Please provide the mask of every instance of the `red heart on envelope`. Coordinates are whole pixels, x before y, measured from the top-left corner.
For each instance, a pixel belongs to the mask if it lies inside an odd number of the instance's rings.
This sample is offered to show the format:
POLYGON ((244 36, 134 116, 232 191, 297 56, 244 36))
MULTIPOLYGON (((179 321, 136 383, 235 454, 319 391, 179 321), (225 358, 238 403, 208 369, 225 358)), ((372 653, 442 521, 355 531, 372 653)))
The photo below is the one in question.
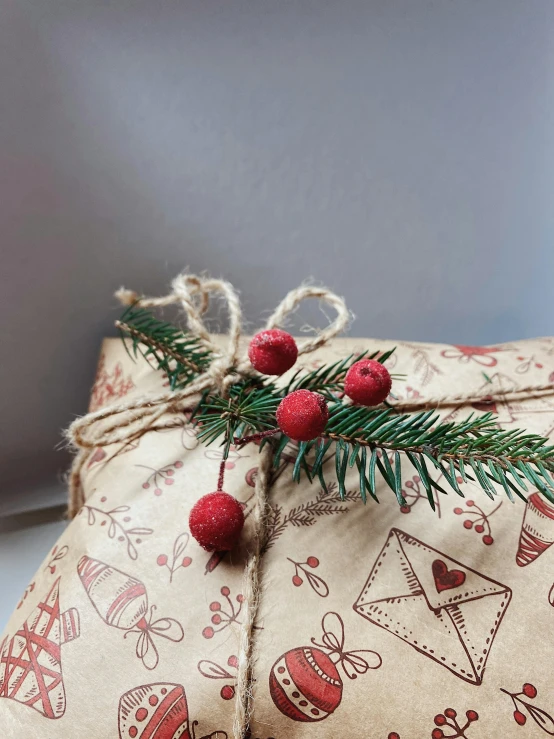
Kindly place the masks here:
POLYGON ((439 559, 433 561, 432 566, 432 571, 434 578, 436 588, 439 593, 443 591, 455 588, 460 586, 465 582, 466 576, 464 572, 456 569, 449 570, 445 562, 439 559))

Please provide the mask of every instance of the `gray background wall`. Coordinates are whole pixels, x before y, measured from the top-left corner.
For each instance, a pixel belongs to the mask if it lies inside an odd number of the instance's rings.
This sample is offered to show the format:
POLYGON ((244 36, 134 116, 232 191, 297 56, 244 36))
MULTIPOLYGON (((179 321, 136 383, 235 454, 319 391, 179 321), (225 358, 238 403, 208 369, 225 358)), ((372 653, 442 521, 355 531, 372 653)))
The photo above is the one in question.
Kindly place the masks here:
POLYGON ((0 352, 0 479, 4 509, 22 504, 31 493, 58 496, 57 476, 66 459, 53 449, 62 427, 85 407, 100 341, 116 315, 112 292, 122 283, 155 294, 163 291, 169 278, 184 266, 228 277, 241 289, 251 324, 304 276, 312 275, 346 296, 357 317, 355 334, 463 343, 489 343, 552 332, 552 203, 553 181, 554 3, 550 0, 117 0, 0 0, 0 352))

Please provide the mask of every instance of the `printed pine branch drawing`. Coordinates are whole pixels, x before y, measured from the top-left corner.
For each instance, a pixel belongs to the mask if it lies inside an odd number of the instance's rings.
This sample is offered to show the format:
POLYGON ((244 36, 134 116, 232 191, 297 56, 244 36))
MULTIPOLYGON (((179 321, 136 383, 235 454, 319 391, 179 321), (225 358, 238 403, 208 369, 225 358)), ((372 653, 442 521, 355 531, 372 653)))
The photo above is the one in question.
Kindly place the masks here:
POLYGON ((349 503, 359 501, 359 492, 355 490, 347 490, 342 500, 338 495, 338 485, 334 483, 329 483, 327 492, 321 487, 315 498, 291 509, 288 513, 284 513, 282 506, 272 506, 267 521, 268 533, 265 545, 263 549, 264 554, 273 545, 289 526, 301 527, 314 525, 319 517, 340 514, 349 510, 349 503))

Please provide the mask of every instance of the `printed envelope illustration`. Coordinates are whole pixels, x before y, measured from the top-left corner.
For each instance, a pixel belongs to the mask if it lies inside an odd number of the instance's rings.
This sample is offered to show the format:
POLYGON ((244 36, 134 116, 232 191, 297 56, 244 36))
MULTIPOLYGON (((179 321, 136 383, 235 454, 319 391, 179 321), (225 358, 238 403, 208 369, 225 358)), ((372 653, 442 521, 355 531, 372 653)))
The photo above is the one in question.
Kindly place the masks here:
POLYGON ((488 656, 503 617, 511 598, 511 589, 481 574, 398 529, 392 528, 364 587, 353 609, 371 622, 389 631, 408 643, 418 651, 436 661, 467 682, 481 684, 488 656))

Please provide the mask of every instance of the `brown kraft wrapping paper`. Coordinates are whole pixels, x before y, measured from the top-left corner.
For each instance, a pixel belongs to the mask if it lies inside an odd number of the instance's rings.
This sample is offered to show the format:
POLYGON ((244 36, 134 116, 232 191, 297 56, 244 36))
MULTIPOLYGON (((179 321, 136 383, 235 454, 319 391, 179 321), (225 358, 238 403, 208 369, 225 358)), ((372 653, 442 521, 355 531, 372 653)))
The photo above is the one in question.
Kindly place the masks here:
MULTIPOLYGON (((403 466, 406 506, 399 508, 393 494, 382 483, 378 503, 360 501, 355 469, 344 501, 333 486, 325 493, 317 482, 291 482, 292 448, 284 458, 269 495, 271 510, 255 643, 252 739, 302 739, 338 736, 383 739, 545 737, 554 735, 554 507, 530 487, 528 502, 510 503, 501 490, 493 501, 472 482, 461 486, 465 497, 436 493, 436 512, 431 510, 417 475, 407 460, 403 466)), ((245 505, 244 549, 224 556, 206 554, 188 534, 188 514, 195 501, 215 488, 221 456, 218 446, 202 446, 185 416, 181 428, 149 433, 131 445, 95 450, 82 473, 87 502, 36 572, 0 639, 0 736, 4 739, 223 739, 232 737, 238 632, 243 610, 242 586, 258 455, 255 444, 230 452, 224 487, 245 505)), ((392 402, 470 393, 481 396, 548 382, 554 370, 554 339, 544 338, 485 348, 401 342, 388 364, 408 380, 394 383, 392 402)), ((133 363, 119 340, 105 340, 90 404, 93 410, 125 397, 164 389, 164 378, 142 360, 133 363)), ((520 400, 443 406, 442 417, 456 418, 492 410, 504 428, 522 427, 552 437, 554 429, 554 394, 520 400)), ((389 349, 393 342, 342 338, 303 359, 309 369, 361 350, 389 349)))

